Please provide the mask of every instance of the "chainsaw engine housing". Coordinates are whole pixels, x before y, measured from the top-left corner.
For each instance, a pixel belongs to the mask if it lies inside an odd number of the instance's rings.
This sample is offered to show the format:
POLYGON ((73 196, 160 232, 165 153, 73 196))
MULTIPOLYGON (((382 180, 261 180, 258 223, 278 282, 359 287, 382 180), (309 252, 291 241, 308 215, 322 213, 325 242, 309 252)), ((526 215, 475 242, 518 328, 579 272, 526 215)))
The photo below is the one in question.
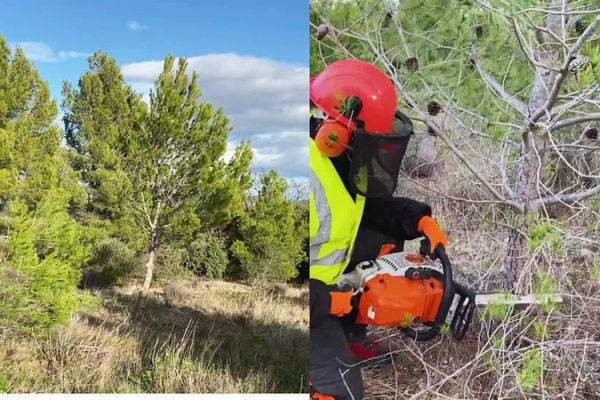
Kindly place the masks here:
MULTIPOLYGON (((461 339, 469 325, 474 307, 474 293, 451 281, 448 295, 445 296, 445 279, 443 265, 417 253, 407 252, 399 252, 381 256, 374 260, 360 263, 350 272, 343 275, 337 283, 342 286, 349 285, 362 293, 360 298, 359 309, 356 322, 360 324, 389 327, 401 327, 410 336, 420 340, 427 340, 437 334, 442 323, 448 323, 455 338, 461 339)), ((449 264, 446 271, 450 271, 449 264)))

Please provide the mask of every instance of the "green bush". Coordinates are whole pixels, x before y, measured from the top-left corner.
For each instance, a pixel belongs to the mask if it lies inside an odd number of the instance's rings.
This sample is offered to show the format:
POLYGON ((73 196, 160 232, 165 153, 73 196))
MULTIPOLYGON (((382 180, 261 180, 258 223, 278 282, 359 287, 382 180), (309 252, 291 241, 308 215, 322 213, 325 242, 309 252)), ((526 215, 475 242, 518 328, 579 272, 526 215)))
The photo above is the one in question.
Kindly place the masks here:
POLYGON ((592 267, 591 271, 591 275, 594 280, 596 280, 600 281, 600 256, 598 257, 597 257, 592 267))
POLYGON ((186 268, 198 275, 203 275, 209 278, 219 279, 224 277, 229 261, 227 251, 223 241, 217 234, 207 234, 194 241, 188 246, 187 253, 184 260, 184 264, 186 268))
POLYGON ((287 257, 287 253, 280 248, 277 243, 264 242, 260 248, 256 246, 249 246, 247 242, 239 241, 235 241, 230 249, 231 253, 238 261, 241 278, 258 282, 275 281, 284 281, 296 277, 298 273, 295 263, 291 262, 287 257))
POLYGON ((85 263, 89 255, 89 249, 81 242, 81 228, 67 213, 68 193, 58 188, 47 193, 34 212, 30 211, 25 203, 19 200, 13 201, 10 206, 11 227, 5 249, 7 259, 0 264, 0 281, 7 283, 0 287, 0 328, 12 328, 18 330, 43 330, 68 319, 73 311, 81 304, 83 296, 77 289, 81 274, 81 265, 85 263))
POLYGON ((166 245, 157 252, 155 263, 156 263, 154 274, 154 278, 158 283, 171 282, 179 280, 186 280, 192 277, 191 271, 187 270, 185 266, 185 261, 187 253, 186 249, 176 245, 166 245))
POLYGON ((555 223, 545 220, 533 218, 529 231, 528 241, 527 243, 528 249, 532 252, 536 251, 539 248, 544 245, 548 246, 553 253, 557 254, 564 250, 565 245, 563 236, 561 234, 555 223))
POLYGON ((552 311, 556 304, 556 298, 554 297, 558 291, 558 284, 555 278, 549 273, 545 271, 538 271, 534 277, 533 293, 539 308, 543 311, 548 313, 552 311))
POLYGON ((109 238, 99 242, 93 249, 92 256, 88 265, 93 268, 101 272, 107 283, 121 283, 131 275, 139 270, 143 264, 143 260, 137 255, 135 251, 131 249, 124 243, 118 239, 114 238, 109 238))
POLYGON ((492 302, 486 306, 482 313, 482 319, 489 321, 501 321, 507 318, 514 306, 515 296, 511 293, 501 293, 497 302, 492 302))
POLYGON ((11 385, 11 383, 9 379, 4 375, 0 373, 0 393, 9 393, 11 385))
POLYGON ((255 204, 249 210, 247 216, 239 221, 239 232, 230 249, 231 255, 236 264, 242 279, 261 281, 277 281, 288 280, 297 276, 298 272, 297 266, 305 257, 304 241, 306 236, 298 234, 297 224, 295 219, 297 208, 296 204, 284 195, 288 189, 288 183, 274 171, 261 175, 255 204))

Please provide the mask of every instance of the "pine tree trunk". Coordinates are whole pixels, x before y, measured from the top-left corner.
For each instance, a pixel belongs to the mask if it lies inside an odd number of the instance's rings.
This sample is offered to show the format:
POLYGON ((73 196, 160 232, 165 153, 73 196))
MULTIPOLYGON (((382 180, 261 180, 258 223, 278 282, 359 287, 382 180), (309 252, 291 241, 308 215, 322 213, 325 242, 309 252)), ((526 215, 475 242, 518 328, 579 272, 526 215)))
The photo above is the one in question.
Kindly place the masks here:
POLYGON ((521 149, 521 156, 518 169, 518 174, 516 197, 517 201, 524 205, 525 210, 523 214, 515 214, 513 227, 508 231, 507 248, 504 272, 502 278, 502 285, 504 289, 517 293, 522 291, 518 284, 528 256, 526 245, 529 227, 528 224, 528 218, 530 211, 530 202, 535 197, 536 169, 536 163, 534 159, 535 155, 530 142, 534 139, 532 133, 528 133, 523 135, 524 140, 521 149))
MULTIPOLYGON (((535 199, 537 194, 537 168, 544 163, 536 153, 536 147, 544 155, 543 146, 536 142, 536 137, 532 131, 533 125, 525 117, 521 135, 522 140, 518 168, 515 195, 515 199, 524 206, 523 215, 515 215, 515 223, 512 229, 509 229, 507 241, 507 250, 505 260, 505 267, 502 278, 504 288, 518 294, 523 290, 518 284, 528 256, 526 245, 529 231, 528 218, 531 212, 531 201, 535 199)), ((532 92, 528 103, 529 116, 544 106, 549 96, 549 89, 552 85, 556 75, 549 69, 537 66, 536 77, 533 83, 532 92)), ((553 66, 557 62, 559 52, 547 44, 550 40, 545 32, 538 37, 538 41, 542 43, 546 42, 545 46, 539 46, 535 53, 535 57, 541 65, 553 66)), ((546 20, 546 28, 554 32, 559 32, 561 24, 560 15, 549 14, 546 20)), ((556 0, 551 0, 550 8, 559 10, 561 2, 556 0)))
POLYGON ((147 291, 150 287, 153 276, 155 265, 155 256, 158 242, 157 239, 157 233, 155 228, 152 231, 149 249, 149 253, 148 260, 146 264, 146 272, 145 279, 143 285, 143 290, 147 291))
POLYGON ((502 285, 504 289, 520 294, 521 290, 518 284, 521 273, 524 268, 528 254, 526 248, 528 226, 525 224, 520 224, 520 226, 510 229, 509 228, 505 268, 502 280, 502 285))

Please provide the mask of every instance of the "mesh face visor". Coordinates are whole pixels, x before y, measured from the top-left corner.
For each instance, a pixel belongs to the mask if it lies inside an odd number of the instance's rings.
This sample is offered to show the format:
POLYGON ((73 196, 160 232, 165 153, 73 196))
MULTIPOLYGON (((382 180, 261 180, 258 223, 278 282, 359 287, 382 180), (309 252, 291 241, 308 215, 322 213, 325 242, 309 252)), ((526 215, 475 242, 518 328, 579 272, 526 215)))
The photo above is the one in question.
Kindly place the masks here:
POLYGON ((390 134, 382 134, 370 133, 360 129, 356 130, 354 140, 352 162, 350 170, 350 183, 357 193, 366 197, 384 197, 391 196, 396 188, 403 158, 413 131, 412 122, 403 114, 397 111, 394 126, 395 131, 390 134))

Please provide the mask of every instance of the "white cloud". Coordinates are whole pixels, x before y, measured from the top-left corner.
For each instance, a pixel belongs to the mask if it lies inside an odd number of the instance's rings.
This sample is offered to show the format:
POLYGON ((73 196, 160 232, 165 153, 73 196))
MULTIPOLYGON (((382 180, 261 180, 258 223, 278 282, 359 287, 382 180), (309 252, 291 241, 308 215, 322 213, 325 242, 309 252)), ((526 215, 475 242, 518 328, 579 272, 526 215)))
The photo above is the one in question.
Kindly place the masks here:
POLYGON ((30 41, 24 41, 24 42, 13 43, 13 47, 18 47, 23 50, 28 59, 35 61, 46 62, 57 62, 77 58, 86 58, 91 54, 82 52, 61 50, 57 52, 53 50, 50 46, 42 42, 30 41))
MULTIPOLYGON (((279 62, 271 59, 227 53, 225 54, 212 54, 188 58, 188 72, 195 71, 199 73, 199 85, 203 93, 202 99, 221 107, 231 119, 234 127, 226 156, 233 154, 233 146, 244 139, 249 139, 254 152, 253 168, 257 171, 271 169, 275 169, 288 178, 299 178, 308 176, 308 88, 309 72, 307 67, 291 63, 279 62)), ((145 61, 122 66, 122 72, 135 90, 146 95, 163 68, 163 61, 145 61)))
POLYGON ((144 30, 148 28, 148 26, 141 24, 137 21, 133 20, 129 20, 131 21, 128 21, 127 26, 130 30, 137 31, 144 30))

